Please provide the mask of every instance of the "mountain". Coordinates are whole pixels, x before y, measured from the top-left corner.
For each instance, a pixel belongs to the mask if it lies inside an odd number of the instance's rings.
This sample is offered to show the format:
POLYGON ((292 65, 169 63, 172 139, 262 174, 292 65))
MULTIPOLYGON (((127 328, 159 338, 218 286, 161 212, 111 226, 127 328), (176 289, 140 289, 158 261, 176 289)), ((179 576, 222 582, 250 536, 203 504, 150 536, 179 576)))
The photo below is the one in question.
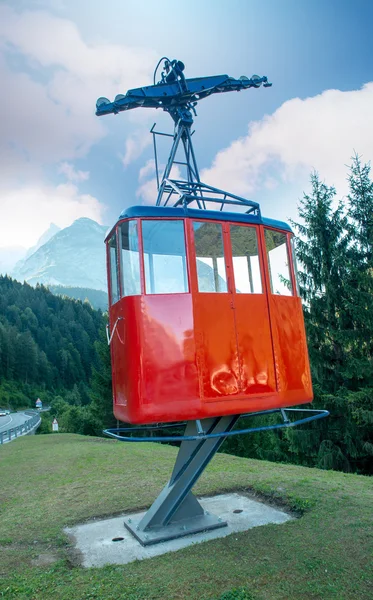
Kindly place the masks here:
POLYGON ((25 256, 27 252, 26 248, 19 246, 8 246, 0 248, 0 274, 10 273, 25 256))
MULTIPOLYGON (((24 249, 23 253, 19 256, 13 261, 12 266, 9 272, 17 272, 22 269, 24 262, 33 254, 43 245, 57 233, 61 229, 53 223, 51 223, 48 229, 42 235, 38 240, 35 246, 31 247, 27 251, 24 249)), ((0 269, 0 272, 7 272, 0 269)))
MULTIPOLYGON (((34 253, 15 267, 11 274, 13 278, 21 282, 25 281, 31 285, 38 283, 73 287, 88 288, 107 291, 106 274, 106 264, 104 239, 107 228, 88 218, 79 218, 70 226, 58 231, 45 243, 38 248, 34 253)), ((46 234, 50 233, 50 228, 46 234)))
POLYGON ((108 295, 107 291, 79 287, 61 286, 48 284, 48 288, 54 295, 76 299, 83 302, 88 301, 94 309, 98 310, 99 309, 105 313, 108 309, 108 295))
POLYGON ((33 247, 29 249, 25 257, 25 259, 29 258, 30 256, 36 252, 39 248, 50 240, 55 234, 61 230, 62 229, 53 223, 51 223, 49 227, 42 235, 37 242, 37 244, 33 247))

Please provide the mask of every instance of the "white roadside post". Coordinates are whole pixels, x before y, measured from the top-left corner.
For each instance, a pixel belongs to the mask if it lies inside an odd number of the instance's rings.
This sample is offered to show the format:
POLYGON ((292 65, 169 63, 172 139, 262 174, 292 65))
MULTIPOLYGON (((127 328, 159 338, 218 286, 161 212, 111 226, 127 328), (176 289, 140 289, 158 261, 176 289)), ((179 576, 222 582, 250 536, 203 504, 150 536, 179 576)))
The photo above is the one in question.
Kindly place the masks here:
POLYGON ((58 422, 56 418, 55 417, 52 423, 52 431, 54 432, 58 432, 58 422))

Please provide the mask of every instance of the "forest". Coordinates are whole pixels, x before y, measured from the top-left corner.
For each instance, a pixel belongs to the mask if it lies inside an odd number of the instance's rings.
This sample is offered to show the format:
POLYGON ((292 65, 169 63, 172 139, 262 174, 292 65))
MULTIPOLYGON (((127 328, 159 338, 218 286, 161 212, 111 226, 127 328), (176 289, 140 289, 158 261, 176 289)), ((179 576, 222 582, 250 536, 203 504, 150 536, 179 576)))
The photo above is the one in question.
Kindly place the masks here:
POLYGON ((106 321, 102 312, 93 309, 89 303, 56 296, 45 287, 38 284, 35 289, 26 283, 22 284, 6 276, 0 276, 0 407, 16 410, 27 407, 35 407, 35 401, 39 396, 45 405, 52 406, 51 414, 45 418, 41 431, 49 431, 51 415, 61 417, 61 426, 67 431, 79 429, 83 433, 101 434, 104 418, 100 409, 96 410, 92 385, 97 371, 102 371, 99 343, 100 336, 104 335, 106 321))
POLYGON ((317 173, 310 174, 311 192, 303 195, 298 207, 299 221, 291 223, 296 236, 296 250, 300 291, 302 296, 314 392, 313 408, 323 408, 330 411, 329 417, 310 425, 284 431, 278 434, 270 432, 229 440, 222 449, 234 454, 316 467, 368 474, 373 474, 373 184, 370 173, 370 164, 364 164, 355 152, 347 172, 349 192, 346 198, 338 199, 335 188, 322 181, 317 173))
MULTIPOLYGON (((339 200, 335 188, 322 181, 317 173, 311 173, 310 190, 299 202, 299 220, 291 223, 296 236, 299 284, 303 303, 315 398, 312 407, 330 410, 329 418, 298 428, 232 437, 222 446, 222 451, 242 456, 330 469, 368 474, 373 474, 373 186, 369 164, 364 164, 356 153, 347 172, 349 195, 339 200)), ((105 335, 106 315, 93 309, 89 303, 55 296, 46 287, 21 284, 7 277, 0 277, 0 406, 16 409, 34 405, 37 396, 52 407, 50 412, 44 415, 40 433, 51 432, 51 419, 57 415, 61 431, 101 436, 102 429, 113 425, 110 356, 105 335)))

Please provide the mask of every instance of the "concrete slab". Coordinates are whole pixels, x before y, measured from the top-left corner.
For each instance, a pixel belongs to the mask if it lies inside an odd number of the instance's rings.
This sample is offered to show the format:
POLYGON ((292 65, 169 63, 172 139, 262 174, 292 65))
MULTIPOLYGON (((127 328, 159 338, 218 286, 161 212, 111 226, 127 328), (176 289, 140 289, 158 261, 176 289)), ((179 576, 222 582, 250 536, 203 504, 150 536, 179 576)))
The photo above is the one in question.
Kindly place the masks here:
POLYGON ((284 512, 236 493, 205 498, 200 498, 199 501, 205 510, 228 522, 228 526, 210 531, 199 533, 150 546, 144 547, 139 543, 123 525, 123 518, 130 516, 136 519, 142 516, 144 512, 88 523, 64 529, 65 533, 72 537, 76 545, 76 549, 83 555, 82 565, 86 567, 99 567, 109 564, 126 564, 136 560, 141 560, 184 548, 193 544, 230 535, 235 532, 245 531, 254 527, 270 524, 282 524, 293 518, 284 512))

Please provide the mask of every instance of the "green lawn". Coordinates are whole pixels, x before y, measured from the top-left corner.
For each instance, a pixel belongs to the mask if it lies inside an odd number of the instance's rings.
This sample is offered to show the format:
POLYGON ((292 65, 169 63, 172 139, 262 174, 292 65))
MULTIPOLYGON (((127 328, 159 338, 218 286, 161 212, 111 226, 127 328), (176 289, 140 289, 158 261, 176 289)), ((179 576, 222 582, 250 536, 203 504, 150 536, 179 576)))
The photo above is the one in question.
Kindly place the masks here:
POLYGON ((212 462, 194 490, 201 495, 233 490, 255 494, 297 511, 301 517, 282 525, 268 525, 144 561, 138 561, 125 566, 99 569, 84 569, 80 567, 62 531, 63 527, 72 525, 94 517, 102 517, 149 506, 169 477, 176 453, 175 448, 150 444, 131 444, 67 434, 28 436, 0 448, 0 598, 25 599, 107 600, 230 599, 244 600, 301 599, 373 599, 373 479, 366 477, 245 459, 219 454, 212 462))

